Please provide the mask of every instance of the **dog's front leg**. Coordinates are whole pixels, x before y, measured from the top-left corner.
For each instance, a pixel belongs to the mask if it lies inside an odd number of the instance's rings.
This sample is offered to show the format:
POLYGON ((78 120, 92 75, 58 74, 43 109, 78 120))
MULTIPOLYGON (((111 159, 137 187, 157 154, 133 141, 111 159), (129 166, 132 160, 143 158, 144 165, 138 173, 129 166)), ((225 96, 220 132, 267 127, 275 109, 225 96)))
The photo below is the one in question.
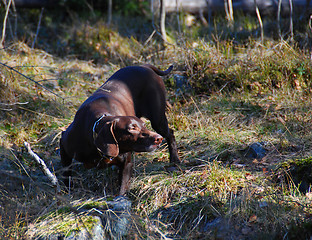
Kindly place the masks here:
POLYGON ((120 168, 119 177, 121 183, 120 192, 120 196, 122 196, 126 194, 126 193, 129 189, 130 181, 132 174, 133 163, 131 160, 131 153, 126 153, 125 155, 124 153, 123 160, 124 162, 123 167, 120 168))

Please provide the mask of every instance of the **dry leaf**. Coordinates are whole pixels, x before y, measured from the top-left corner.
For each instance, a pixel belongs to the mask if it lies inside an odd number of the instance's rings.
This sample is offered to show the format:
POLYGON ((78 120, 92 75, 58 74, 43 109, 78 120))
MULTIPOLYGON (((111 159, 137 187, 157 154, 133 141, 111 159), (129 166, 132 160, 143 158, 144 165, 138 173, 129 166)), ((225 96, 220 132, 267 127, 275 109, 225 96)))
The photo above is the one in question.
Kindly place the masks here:
POLYGON ((247 222, 252 223, 257 222, 257 216, 256 215, 252 215, 249 219, 249 221, 247 222))

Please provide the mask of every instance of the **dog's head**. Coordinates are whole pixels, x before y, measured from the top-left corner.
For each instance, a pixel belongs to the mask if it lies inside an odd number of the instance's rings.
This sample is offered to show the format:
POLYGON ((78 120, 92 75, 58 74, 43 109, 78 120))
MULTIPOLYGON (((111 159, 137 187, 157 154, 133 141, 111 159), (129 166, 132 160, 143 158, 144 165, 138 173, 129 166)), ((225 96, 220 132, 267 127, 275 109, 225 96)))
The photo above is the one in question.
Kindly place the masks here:
POLYGON ((133 151, 138 152, 150 152, 154 150, 159 146, 163 139, 160 135, 147 129, 144 124, 142 120, 136 117, 132 116, 116 116, 118 117, 113 117, 108 121, 103 124, 101 128, 98 132, 97 136, 94 140, 94 143, 98 150, 104 155, 108 157, 116 157, 120 153, 124 153, 133 151))

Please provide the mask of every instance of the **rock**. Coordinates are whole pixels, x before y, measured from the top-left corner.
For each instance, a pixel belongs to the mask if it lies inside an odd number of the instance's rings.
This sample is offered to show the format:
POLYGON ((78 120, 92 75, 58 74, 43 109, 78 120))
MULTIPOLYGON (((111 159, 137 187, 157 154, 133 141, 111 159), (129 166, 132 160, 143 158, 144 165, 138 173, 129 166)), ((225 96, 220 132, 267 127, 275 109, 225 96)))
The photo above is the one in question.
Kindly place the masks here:
POLYGON ((93 240, 100 240, 105 239, 105 233, 103 227, 102 222, 100 217, 96 217, 96 219, 98 219, 97 225, 96 223, 95 225, 92 232, 93 234, 92 233, 93 237, 93 240))
POLYGON ((213 221, 208 222, 201 228, 201 232, 206 232, 214 230, 217 228, 219 228, 221 223, 223 224, 223 219, 220 217, 215 218, 213 221))
POLYGON ((85 229, 82 229, 81 231, 73 233, 69 236, 64 238, 64 240, 86 240, 93 239, 93 238, 89 232, 85 229))
MULTIPOLYGON (((79 208, 79 213, 81 220, 86 216, 89 220, 86 222, 89 224, 82 225, 72 230, 69 236, 65 236, 64 229, 59 232, 45 236, 39 237, 37 236, 43 233, 38 232, 34 232, 36 227, 35 225, 31 232, 30 229, 28 235, 32 234, 30 239, 51 240, 93 240, 116 239, 122 239, 127 236, 130 229, 132 225, 131 208, 131 203, 128 199, 124 197, 118 196, 112 201, 103 201, 103 205, 96 205, 91 207, 83 207, 79 208)), ((48 228, 49 228, 49 224, 54 222, 53 218, 48 220, 46 220, 46 224, 41 224, 48 228)), ((74 213, 73 218, 67 217, 66 218, 64 214, 64 219, 68 219, 65 221, 71 221, 78 216, 74 213)), ((60 221, 60 225, 68 224, 68 223, 60 221)), ((70 229, 66 229, 66 231, 70 232, 70 229)), ((68 216, 71 215, 69 211, 68 216)))
POLYGON ((107 202, 107 203, 112 210, 113 211, 107 211, 104 217, 102 217, 102 224, 104 227, 106 232, 110 235, 112 239, 120 239, 124 236, 126 236, 131 226, 131 217, 130 213, 131 209, 131 203, 127 198, 120 196, 119 196, 114 199, 114 201, 107 202))
POLYGON ((191 90, 191 87, 189 82, 187 78, 187 77, 181 75, 175 74, 174 73, 174 78, 177 90, 176 92, 177 94, 182 92, 183 93, 184 93, 191 90))
POLYGON ((112 210, 117 211, 130 211, 131 207, 131 201, 129 201, 126 197, 120 196, 118 196, 114 198, 114 201, 107 202, 107 203, 111 208, 112 206, 112 210))
POLYGON ((263 159, 261 158, 265 157, 267 151, 266 150, 263 143, 253 143, 246 149, 245 150, 245 156, 249 158, 256 159, 263 159))

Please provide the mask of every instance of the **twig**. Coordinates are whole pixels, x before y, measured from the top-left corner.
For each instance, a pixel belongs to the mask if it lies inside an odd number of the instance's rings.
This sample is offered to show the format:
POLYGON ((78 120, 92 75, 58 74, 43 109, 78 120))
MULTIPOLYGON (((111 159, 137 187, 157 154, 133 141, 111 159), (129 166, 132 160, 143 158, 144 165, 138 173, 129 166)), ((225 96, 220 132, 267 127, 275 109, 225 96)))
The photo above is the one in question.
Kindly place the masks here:
POLYGON ((7 108, 0 108, 0 110, 6 111, 10 111, 14 110, 12 108, 8 108, 8 107, 18 105, 24 105, 28 104, 28 102, 20 103, 21 102, 9 103, 1 103, 0 101, 0 106, 3 106, 7 108))
POLYGON ((17 165, 19 169, 23 169, 23 170, 28 177, 33 181, 26 169, 23 164, 16 155, 13 151, 14 150, 10 149, 11 154, 13 155, 15 159, 14 164, 15 164, 17 165))
POLYGON ((21 105, 25 105, 29 103, 30 102, 23 102, 9 103, 1 103, 0 101, 0 105, 8 106, 21 105))
POLYGON ((168 42, 167 37, 165 25, 166 13, 165 4, 164 0, 160 0, 160 15, 159 19, 160 23, 160 30, 163 41, 166 43, 168 42))
POLYGON ((281 10, 282 0, 279 0, 278 3, 278 9, 277 16, 278 32, 279 36, 282 41, 281 26, 280 27, 281 22, 280 24, 281 19, 280 14, 281 16, 281 10))
POLYGON ((290 40, 292 43, 294 39, 293 24, 293 4, 292 0, 289 0, 290 14, 290 24, 289 29, 290 27, 289 31, 290 29, 290 40))
POLYGON ((257 0, 254 0, 254 2, 256 9, 256 14, 259 22, 261 33, 261 44, 263 44, 264 36, 263 24, 262 21, 259 9, 257 4, 257 0))
POLYGON ((93 4, 88 3, 88 1, 86 0, 84 2, 87 6, 91 12, 92 16, 95 17, 96 15, 94 11, 94 9, 92 5, 93 4))
POLYGON ((0 61, 0 65, 1 65, 17 73, 27 79, 33 82, 47 91, 60 98, 63 100, 64 100, 66 99, 62 97, 46 87, 33 79, 20 72, 14 68, 10 66, 8 66, 8 65, 1 62, 0 61))
POLYGON ((177 16, 178 28, 179 36, 181 36, 181 29, 180 16, 180 12, 179 8, 180 4, 179 5, 179 0, 176 0, 176 10, 177 16))
POLYGON ((143 45, 144 46, 146 46, 152 38, 156 32, 155 28, 152 33, 149 37, 145 42, 143 45))
POLYGON ((59 194, 61 193, 61 189, 57 179, 55 175, 51 173, 51 172, 48 168, 43 160, 35 153, 32 150, 29 143, 28 142, 24 142, 24 146, 25 146, 28 152, 35 160, 39 165, 39 166, 42 171, 48 178, 51 182, 56 191, 57 194, 59 194))
POLYGON ((224 0, 224 4, 226 16, 227 20, 229 20, 230 16, 229 18, 229 14, 228 1, 226 0, 224 0))
POLYGON ((35 37, 33 42, 31 48, 34 48, 35 46, 36 40, 37 42, 37 37, 39 33, 41 22, 42 17, 44 9, 44 7, 42 7, 41 12, 40 14, 38 23, 35 37))
MULTIPOLYGON (((312 34, 312 15, 310 15, 309 22, 309 27, 311 31, 312 34)), ((312 51, 311 49, 310 56, 311 62, 312 60, 312 51)))
MULTIPOLYGON (((156 26, 155 23, 155 19, 154 19, 156 14, 154 8, 154 0, 152 0, 151 4, 152 20, 152 24, 153 28, 155 31, 163 40, 165 43, 165 40, 163 38, 162 33, 158 31, 156 26)), ((167 41, 166 44, 172 45, 174 44, 172 44, 167 41)), ((163 0, 159 0, 161 1, 163 0)))
POLYGON ((204 26, 208 26, 208 22, 206 20, 204 16, 204 11, 202 8, 199 12, 199 16, 201 21, 204 26))
POLYGON ((2 36, 2 38, 0 44, 0 48, 1 48, 5 47, 3 46, 5 38, 6 28, 7 19, 11 3, 12 3, 12 0, 9 0, 9 2, 7 6, 6 7, 6 12, 3 23, 2 36))
POLYGON ((12 2, 13 13, 12 15, 15 19, 14 28, 14 32, 12 38, 13 40, 16 36, 17 38, 17 13, 15 4, 15 0, 13 1, 12 2))
POLYGON ((234 20, 233 11, 233 7, 232 0, 224 0, 225 10, 227 19, 230 26, 233 27, 234 20))
MULTIPOLYGON (((15 17, 15 21, 16 19, 16 11, 14 3, 14 2, 13 0, 11 4, 11 8, 10 12, 13 17, 15 17), (13 9, 13 14, 12 12, 13 9)), ((8 22, 6 23, 8 23, 8 27, 10 31, 11 37, 13 40, 14 38, 13 28, 11 23, 10 18, 8 18, 8 22)))
POLYGON ((155 232, 159 233, 161 235, 161 239, 167 240, 171 240, 172 238, 165 237, 167 236, 159 230, 159 228, 154 225, 152 228, 154 228, 152 229, 156 231, 155 232))

